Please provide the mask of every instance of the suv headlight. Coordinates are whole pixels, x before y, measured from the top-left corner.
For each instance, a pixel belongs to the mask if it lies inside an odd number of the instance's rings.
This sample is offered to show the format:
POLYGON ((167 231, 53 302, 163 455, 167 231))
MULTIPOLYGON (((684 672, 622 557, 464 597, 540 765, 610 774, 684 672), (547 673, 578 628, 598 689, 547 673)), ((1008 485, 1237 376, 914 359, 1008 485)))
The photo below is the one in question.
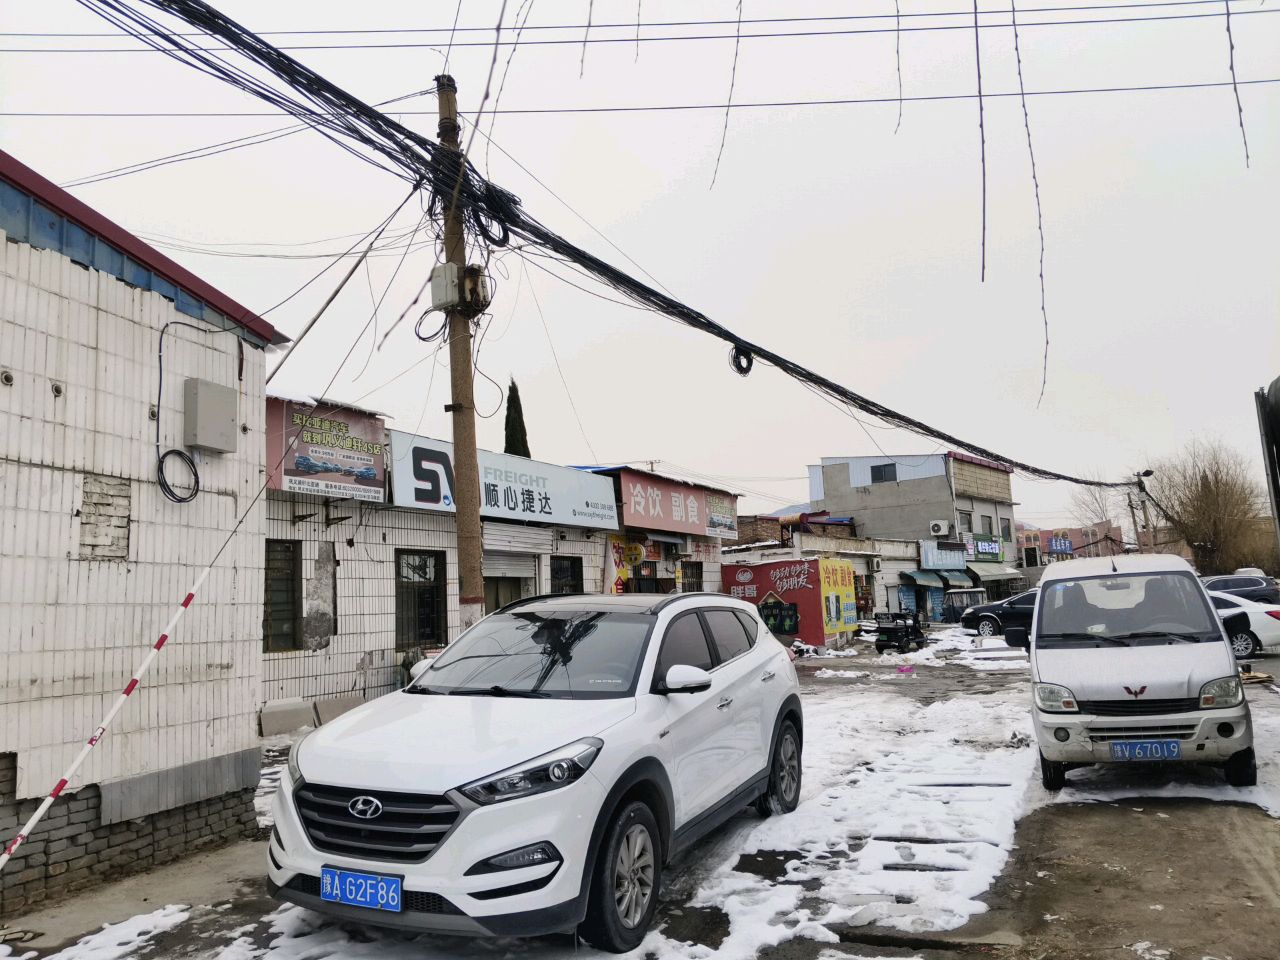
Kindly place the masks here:
POLYGON ((299 757, 300 749, 304 741, 314 732, 314 730, 305 734, 293 743, 291 746, 287 762, 287 769, 290 783, 295 784, 302 780, 302 775, 299 763, 299 757))
POLYGON ((1238 706, 1243 702, 1244 696, 1242 685, 1238 677, 1232 676, 1214 680, 1207 683, 1201 688, 1199 700, 1201 709, 1220 708, 1228 708, 1238 706))
POLYGON ((460 791, 471 800, 485 805, 551 791, 573 783, 584 775, 600 752, 604 742, 596 738, 585 738, 561 748, 462 787, 460 791))
POLYGON ((1078 705, 1072 692, 1064 686, 1048 683, 1036 683, 1033 688, 1036 705, 1043 711, 1060 713, 1073 712, 1078 712, 1078 705))

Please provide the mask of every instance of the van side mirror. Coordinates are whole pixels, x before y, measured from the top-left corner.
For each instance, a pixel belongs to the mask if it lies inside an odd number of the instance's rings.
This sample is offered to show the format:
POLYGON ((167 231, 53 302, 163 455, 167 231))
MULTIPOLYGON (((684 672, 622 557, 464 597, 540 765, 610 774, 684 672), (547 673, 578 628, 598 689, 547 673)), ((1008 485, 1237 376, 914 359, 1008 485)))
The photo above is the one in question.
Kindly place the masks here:
POLYGON ((1242 611, 1233 614, 1222 619, 1222 623, 1226 634, 1229 638, 1234 635, 1248 631, 1250 627, 1250 618, 1247 612, 1242 611))
POLYGON ((1023 627, 1007 627, 1004 632, 1004 638, 1007 645, 1013 647, 1029 650, 1030 642, 1027 628, 1023 627))
POLYGON ((686 664, 675 664, 668 671, 659 692, 668 694, 675 693, 695 693, 709 690, 712 684, 712 678, 706 670, 686 664))

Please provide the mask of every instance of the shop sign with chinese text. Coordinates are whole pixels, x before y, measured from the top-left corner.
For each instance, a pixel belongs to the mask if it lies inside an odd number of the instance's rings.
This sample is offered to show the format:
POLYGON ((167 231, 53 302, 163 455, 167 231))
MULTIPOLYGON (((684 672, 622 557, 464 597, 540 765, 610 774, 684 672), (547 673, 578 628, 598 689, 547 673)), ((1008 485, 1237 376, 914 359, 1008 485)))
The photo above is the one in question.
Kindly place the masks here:
POLYGON ((266 450, 270 489, 383 503, 385 496, 384 421, 369 413, 322 404, 316 405, 269 397, 266 406, 266 450))
POLYGON ((620 473, 623 524, 629 527, 732 539, 737 537, 736 510, 736 497, 725 492, 691 485, 623 468, 620 473))
MULTIPOLYGON (((607 477, 552 464, 482 450, 478 452, 481 494, 481 516, 488 518, 615 530, 619 527, 612 481, 607 477)), ((394 505, 451 513, 455 512, 453 447, 451 443, 390 430, 392 489, 394 505)))

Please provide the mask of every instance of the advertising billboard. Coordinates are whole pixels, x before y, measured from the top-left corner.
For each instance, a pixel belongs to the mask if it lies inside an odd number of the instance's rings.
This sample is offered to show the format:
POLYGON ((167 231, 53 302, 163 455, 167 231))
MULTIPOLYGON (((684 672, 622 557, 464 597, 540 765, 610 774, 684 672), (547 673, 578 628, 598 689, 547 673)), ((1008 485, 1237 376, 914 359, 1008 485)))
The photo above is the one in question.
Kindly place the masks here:
POLYGON ((628 469, 621 469, 620 475, 623 523, 628 527, 731 539, 737 538, 736 497, 725 492, 688 484, 628 469))
POLYGON ((378 502, 385 501, 384 421, 373 414, 327 405, 316 405, 269 397, 266 406, 266 445, 269 489, 378 502))
MULTIPOLYGON (((478 454, 482 516, 489 519, 523 521, 611 530, 619 529, 612 481, 608 477, 519 457, 480 450, 478 454)), ((455 512, 453 449, 452 443, 390 430, 392 490, 394 505, 450 513, 455 512)))
POLYGON ((784 560, 746 565, 725 564, 722 568, 723 589, 732 596, 755 603, 764 621, 775 635, 784 640, 797 639, 814 646, 823 645, 840 634, 857 632, 856 576, 852 561, 840 559, 817 558, 798 560, 784 560))

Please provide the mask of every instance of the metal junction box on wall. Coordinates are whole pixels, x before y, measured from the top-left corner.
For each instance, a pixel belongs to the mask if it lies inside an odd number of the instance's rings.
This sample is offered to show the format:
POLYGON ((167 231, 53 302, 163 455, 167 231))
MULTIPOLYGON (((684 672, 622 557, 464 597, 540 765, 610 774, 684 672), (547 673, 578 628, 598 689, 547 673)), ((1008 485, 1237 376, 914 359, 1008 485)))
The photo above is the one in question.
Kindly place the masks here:
POLYGON ((237 447, 237 393, 235 389, 208 381, 196 379, 186 379, 184 386, 184 445, 224 453, 236 452, 237 447))

